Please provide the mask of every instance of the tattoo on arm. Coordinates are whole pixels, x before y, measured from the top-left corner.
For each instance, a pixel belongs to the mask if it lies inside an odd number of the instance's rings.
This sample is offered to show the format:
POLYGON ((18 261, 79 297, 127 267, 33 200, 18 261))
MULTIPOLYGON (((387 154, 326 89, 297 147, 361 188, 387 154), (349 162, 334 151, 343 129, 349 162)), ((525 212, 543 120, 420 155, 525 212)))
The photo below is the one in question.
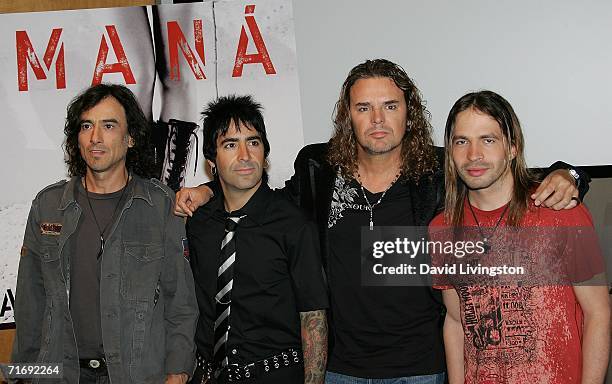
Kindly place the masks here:
POLYGON ((323 384, 325 379, 325 375, 327 360, 327 342, 328 336, 327 319, 325 310, 315 310, 317 311, 300 312, 301 325, 302 345, 304 361, 305 377, 304 384, 323 384))

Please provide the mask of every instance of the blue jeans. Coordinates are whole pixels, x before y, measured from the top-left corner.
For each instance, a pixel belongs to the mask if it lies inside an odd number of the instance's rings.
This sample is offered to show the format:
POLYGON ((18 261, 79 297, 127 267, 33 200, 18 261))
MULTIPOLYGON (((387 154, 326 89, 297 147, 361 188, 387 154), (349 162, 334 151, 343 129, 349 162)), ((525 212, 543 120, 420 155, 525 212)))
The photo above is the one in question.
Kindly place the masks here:
POLYGON ((327 384, 444 384, 445 380, 445 372, 431 375, 414 376, 384 379, 376 379, 360 378, 327 371, 325 382, 327 384))

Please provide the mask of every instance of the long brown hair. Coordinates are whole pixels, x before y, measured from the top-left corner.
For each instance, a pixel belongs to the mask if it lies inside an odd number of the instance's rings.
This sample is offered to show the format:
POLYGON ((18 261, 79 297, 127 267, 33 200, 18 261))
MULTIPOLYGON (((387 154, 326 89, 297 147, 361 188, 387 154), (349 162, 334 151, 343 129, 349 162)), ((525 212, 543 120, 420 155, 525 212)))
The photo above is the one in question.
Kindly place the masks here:
POLYGON ((391 79, 403 92, 407 108, 407 128, 402 140, 401 156, 402 160, 401 171, 404 176, 417 182, 423 175, 434 172, 437 166, 437 161, 431 135, 430 115, 423 102, 419 91, 402 67, 385 59, 376 59, 366 61, 354 67, 349 73, 341 89, 339 98, 335 106, 333 119, 334 125, 334 133, 329 142, 328 161, 334 168, 338 168, 343 176, 352 178, 357 169, 357 143, 350 118, 350 90, 357 80, 362 79, 381 77, 391 79))
POLYGON ((150 136, 151 125, 145 116, 134 94, 126 87, 120 84, 102 83, 88 88, 73 99, 68 106, 64 130, 65 136, 64 148, 66 155, 65 161, 68 166, 68 175, 83 177, 86 173, 87 165, 80 152, 78 138, 81 127, 81 115, 95 106, 107 97, 112 97, 121 104, 125 111, 128 133, 133 141, 133 146, 128 149, 126 157, 126 168, 131 172, 145 178, 156 177, 154 170, 154 159, 150 136))
POLYGON ((530 189, 535 181, 534 175, 528 170, 524 155, 524 140, 519 120, 510 103, 495 92, 485 90, 477 92, 468 93, 455 102, 449 113, 445 129, 445 209, 444 213, 446 221, 454 226, 463 226, 464 203, 469 189, 459 177, 452 158, 452 138, 455 121, 458 114, 468 109, 472 108, 489 116, 497 121, 508 144, 506 153, 509 157, 511 146, 515 146, 516 152, 514 159, 510 160, 510 168, 514 183, 513 195, 509 204, 507 224, 513 226, 519 225, 528 208, 530 189))

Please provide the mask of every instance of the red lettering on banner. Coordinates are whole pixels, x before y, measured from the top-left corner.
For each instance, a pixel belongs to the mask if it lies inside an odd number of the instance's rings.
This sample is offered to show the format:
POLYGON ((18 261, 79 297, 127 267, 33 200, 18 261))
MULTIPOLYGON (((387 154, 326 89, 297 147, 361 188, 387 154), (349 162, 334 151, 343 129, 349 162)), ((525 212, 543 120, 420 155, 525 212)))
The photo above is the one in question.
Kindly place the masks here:
POLYGON ((244 26, 242 26, 232 77, 241 77, 242 75, 244 63, 245 64, 261 63, 267 75, 276 74, 276 72, 270 58, 265 44, 253 14, 255 9, 255 5, 247 5, 245 8, 245 19, 257 51, 255 54, 247 54, 248 37, 244 26))
POLYGON ((103 75, 109 73, 122 73, 126 84, 136 84, 134 76, 132 72, 124 50, 118 34, 114 25, 106 25, 106 30, 110 39, 113 50, 117 59, 117 63, 109 64, 106 63, 109 48, 104 35, 102 36, 92 82, 92 85, 101 84, 103 75))
MULTIPOLYGON (((42 80, 47 79, 47 74, 41 65, 32 44, 26 31, 16 31, 17 71, 18 69, 18 87, 19 91, 28 91, 28 81, 27 76, 28 70, 27 63, 29 62, 32 69, 37 80, 42 80)), ((53 60, 60 38, 63 28, 57 28, 52 30, 43 58, 46 69, 50 71, 53 60)), ((55 61, 56 89, 62 89, 66 88, 64 57, 64 44, 62 43, 55 61)))
MULTIPOLYGON (((167 24, 168 45, 170 66, 170 80, 180 80, 180 68, 178 60, 178 48, 180 47, 184 58, 186 59, 193 73, 198 80, 206 79, 205 75, 185 37, 177 21, 169 21, 167 24)), ((195 49, 203 65, 205 65, 204 42, 203 37, 202 20, 193 20, 194 30, 195 49)))

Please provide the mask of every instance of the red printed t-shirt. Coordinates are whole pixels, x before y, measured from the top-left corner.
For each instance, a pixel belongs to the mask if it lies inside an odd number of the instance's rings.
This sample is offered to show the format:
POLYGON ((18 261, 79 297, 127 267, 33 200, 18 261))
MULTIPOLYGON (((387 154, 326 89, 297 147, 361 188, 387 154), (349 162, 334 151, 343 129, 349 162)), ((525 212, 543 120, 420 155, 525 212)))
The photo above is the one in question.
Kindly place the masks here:
MULTIPOLYGON (((456 289, 460 302, 460 311, 464 334, 465 384, 472 384, 549 384, 579 383, 581 378, 581 343, 583 323, 582 312, 571 285, 544 286, 538 285, 459 285, 453 286, 434 286, 439 289, 456 289)), ((531 205, 522 222, 522 227, 593 227, 592 220, 587 209, 583 205, 570 210, 556 211, 531 205)), ((481 227, 494 228, 505 207, 490 211, 484 211, 472 207, 481 227)), ((464 214, 464 226, 477 226, 466 202, 464 214)), ((448 227, 441 213, 430 223, 430 228, 448 227)), ((595 262, 587 266, 591 276, 603 270, 603 263, 595 262)), ((537 258, 538 245, 532 247, 537 258)), ((500 225, 505 226, 505 217, 500 225)), ((432 262, 437 263, 435 254, 432 262)))

